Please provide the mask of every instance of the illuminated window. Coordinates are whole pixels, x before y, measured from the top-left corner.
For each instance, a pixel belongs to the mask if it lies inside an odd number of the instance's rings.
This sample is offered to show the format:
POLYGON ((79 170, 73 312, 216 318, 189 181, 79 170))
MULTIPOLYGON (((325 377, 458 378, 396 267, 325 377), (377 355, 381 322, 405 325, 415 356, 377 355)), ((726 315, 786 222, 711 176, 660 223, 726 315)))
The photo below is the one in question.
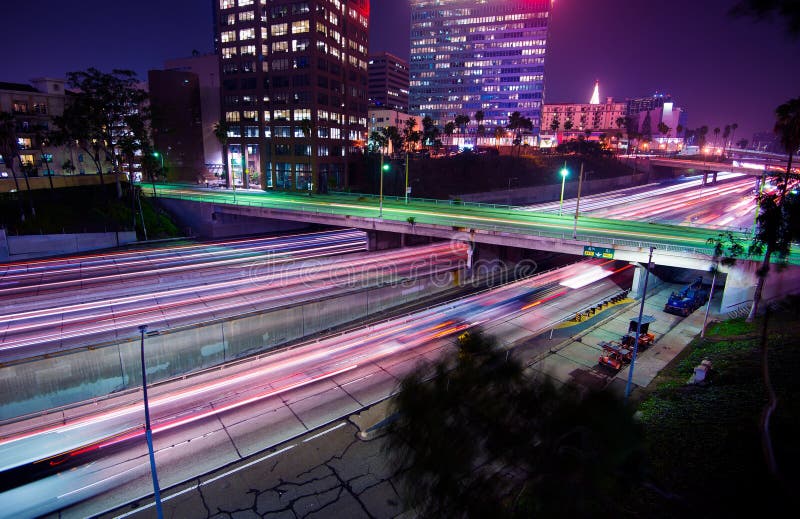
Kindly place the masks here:
POLYGON ((309 32, 310 28, 310 24, 309 20, 302 20, 298 21, 292 22, 292 34, 296 34, 305 33, 309 32))
POLYGON ((287 52, 288 52, 289 48, 289 43, 286 41, 276 41, 272 43, 272 53, 287 52))
POLYGON ((239 39, 241 40, 245 40, 254 39, 256 35, 255 34, 255 29, 253 28, 247 28, 245 29, 241 29, 239 32, 239 39))
POLYGON ((226 112, 226 121, 229 122, 239 122, 240 120, 240 113, 237 111, 234 111, 230 112, 226 112))
POLYGON ((281 23, 279 24, 273 24, 270 28, 270 32, 272 36, 283 36, 288 34, 288 23, 281 23))
POLYGON ((231 8, 235 6, 235 0, 220 0, 219 5, 220 3, 220 9, 227 9, 231 8))
POLYGON ((241 46, 240 50, 240 54, 243 56, 251 55, 254 56, 256 55, 256 46, 254 45, 249 45, 245 46, 241 46))
POLYGON ((222 43, 224 43, 236 41, 236 32, 234 31, 225 31, 221 33, 220 38, 222 43))
POLYGON ((253 5, 254 1, 255 0, 238 0, 238 6, 241 7, 252 5, 253 5))
POLYGON ((274 109, 274 114, 275 120, 289 120, 290 116, 290 110, 286 109, 276 109, 275 111, 274 109))
POLYGON ((243 119, 247 121, 257 121, 258 119, 258 111, 252 110, 245 110, 242 115, 243 119))
POLYGON ((254 11, 243 11, 239 13, 238 18, 241 21, 250 21, 254 20, 255 16, 255 15, 254 11))
POLYGON ((225 47, 223 48, 222 49, 222 58, 225 59, 229 59, 235 57, 237 54, 237 48, 235 47, 225 47))
POLYGON ((298 109, 294 110, 294 120, 297 121, 301 121, 306 119, 310 120, 311 118, 311 113, 310 109, 298 109))

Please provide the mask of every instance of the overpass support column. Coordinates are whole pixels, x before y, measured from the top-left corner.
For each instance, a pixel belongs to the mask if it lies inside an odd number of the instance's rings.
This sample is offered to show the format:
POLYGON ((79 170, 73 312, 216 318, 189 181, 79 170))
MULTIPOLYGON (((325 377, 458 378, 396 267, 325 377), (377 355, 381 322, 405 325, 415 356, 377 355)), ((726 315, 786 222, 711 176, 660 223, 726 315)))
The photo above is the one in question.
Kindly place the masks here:
MULTIPOLYGON (((638 299, 642 297, 642 292, 643 292, 646 273, 645 265, 637 263, 632 263, 635 269, 631 289, 629 296, 634 299, 638 299)), ((650 275, 650 279, 648 285, 648 290, 652 291, 652 290, 661 285, 663 281, 655 275, 652 269, 650 275)))
POLYGON ((375 251, 399 248, 405 245, 405 236, 406 235, 381 231, 367 231, 367 247, 369 251, 375 251))
POLYGON ((708 177, 708 171, 704 171, 703 174, 703 176, 701 186, 705 186, 707 185, 708 177))
POLYGON ((714 171, 713 174, 712 180, 712 184, 716 184, 717 183, 717 179, 718 171, 714 171))

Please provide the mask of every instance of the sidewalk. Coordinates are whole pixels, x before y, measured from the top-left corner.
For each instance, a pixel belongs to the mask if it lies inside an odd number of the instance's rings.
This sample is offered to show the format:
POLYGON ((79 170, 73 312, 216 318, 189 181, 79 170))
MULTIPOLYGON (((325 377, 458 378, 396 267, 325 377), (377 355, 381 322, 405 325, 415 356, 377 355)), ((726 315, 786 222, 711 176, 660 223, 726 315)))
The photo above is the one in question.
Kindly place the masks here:
MULTIPOLYGON (((545 374, 560 382, 571 382, 588 387, 599 388, 608 386, 620 395, 624 394, 630 366, 625 366, 616 374, 598 366, 598 359, 602 351, 598 344, 602 341, 617 341, 628 332, 629 321, 638 319, 641 301, 640 300, 605 311, 591 319, 588 324, 566 338, 551 340, 548 354, 528 362, 528 369, 533 376, 545 374)), ((680 353, 701 330, 705 316, 706 305, 685 318, 664 312, 663 308, 672 291, 683 285, 665 284, 649 294, 645 301, 643 314, 655 317, 655 322, 651 323, 649 331, 655 335, 655 343, 644 351, 639 351, 635 362, 631 393, 650 384, 660 371, 680 353)), ((548 340, 545 335, 536 339, 539 343, 548 340)), ((715 298, 711 305, 718 304, 715 298)))

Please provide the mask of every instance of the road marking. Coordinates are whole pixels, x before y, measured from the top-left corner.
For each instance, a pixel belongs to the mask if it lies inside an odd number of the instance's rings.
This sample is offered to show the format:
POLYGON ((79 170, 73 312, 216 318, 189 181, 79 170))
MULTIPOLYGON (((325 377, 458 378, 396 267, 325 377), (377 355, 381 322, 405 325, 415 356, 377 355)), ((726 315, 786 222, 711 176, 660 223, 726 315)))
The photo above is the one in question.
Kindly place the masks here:
POLYGON ((337 425, 319 433, 304 440, 303 439, 303 443, 308 442, 326 434, 342 427, 346 425, 346 424, 347 423, 343 422, 338 425, 337 425))
MULTIPOLYGON (((296 443, 291 445, 233 469, 208 480, 199 483, 183 490, 170 495, 162 499, 162 503, 186 493, 190 492, 220 479, 228 476, 270 458, 296 447, 296 443)), ((122 519, 147 509, 155 506, 155 501, 139 507, 116 517, 113 519, 122 519)))

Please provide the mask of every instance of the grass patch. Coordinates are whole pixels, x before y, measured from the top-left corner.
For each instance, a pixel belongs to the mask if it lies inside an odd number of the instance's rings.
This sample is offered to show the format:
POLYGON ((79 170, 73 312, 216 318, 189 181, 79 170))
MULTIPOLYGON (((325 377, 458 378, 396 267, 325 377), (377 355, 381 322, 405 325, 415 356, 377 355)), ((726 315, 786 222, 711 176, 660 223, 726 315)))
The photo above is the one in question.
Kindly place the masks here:
MULTIPOLYGON (((674 496, 669 500, 654 492, 645 491, 635 497, 636 506, 649 517, 672 517, 689 513, 702 517, 740 516, 747 506, 759 506, 762 514, 767 514, 770 507, 788 503, 789 497, 779 483, 771 480, 763 457, 759 421, 767 396, 763 383, 760 332, 763 321, 750 324, 738 319, 718 324, 705 339, 696 338, 660 375, 651 391, 638 406, 645 431, 652 479, 660 489, 674 496), (705 387, 685 384, 702 359, 711 359, 714 371, 705 387)), ((800 451, 795 440, 800 432, 799 370, 800 366, 800 325, 793 314, 783 313, 771 316, 768 336, 769 370, 780 403, 772 419, 771 430, 777 458, 788 489, 799 482, 793 466, 800 461, 800 451)))

